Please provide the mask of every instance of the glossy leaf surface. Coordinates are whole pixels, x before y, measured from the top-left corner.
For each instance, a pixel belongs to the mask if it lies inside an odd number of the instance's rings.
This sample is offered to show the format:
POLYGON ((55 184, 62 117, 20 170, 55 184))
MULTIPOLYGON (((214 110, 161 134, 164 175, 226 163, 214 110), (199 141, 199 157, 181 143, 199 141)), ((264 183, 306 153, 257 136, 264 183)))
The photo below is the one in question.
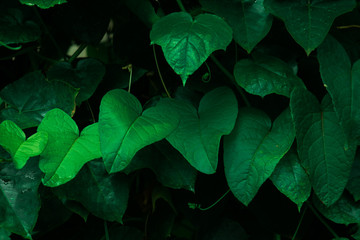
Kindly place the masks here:
POLYGON ((21 3, 24 4, 31 6, 35 5, 39 7, 40 8, 46 9, 54 6, 58 4, 62 4, 68 2, 65 0, 20 0, 21 3))

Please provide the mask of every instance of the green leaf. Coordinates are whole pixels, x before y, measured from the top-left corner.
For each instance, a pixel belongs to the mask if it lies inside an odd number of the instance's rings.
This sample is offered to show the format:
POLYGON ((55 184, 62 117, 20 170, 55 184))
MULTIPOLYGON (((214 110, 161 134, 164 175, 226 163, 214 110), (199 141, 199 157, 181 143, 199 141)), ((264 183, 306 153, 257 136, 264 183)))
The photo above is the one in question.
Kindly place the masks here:
POLYGON ((36 223, 40 206, 40 201, 38 193, 38 188, 41 182, 41 172, 38 167, 38 163, 37 159, 32 159, 27 163, 25 167, 20 170, 14 168, 13 164, 7 163, 0 163, 0 228, 4 228, 6 230, 24 237, 31 240, 31 233, 36 223))
POLYGON ((360 200, 360 152, 358 152, 355 157, 352 167, 349 179, 346 187, 348 191, 352 194, 356 202, 360 200))
POLYGON ((58 186, 67 182, 74 178, 83 166, 86 163, 94 159, 101 157, 100 148, 98 127, 97 123, 90 125, 83 129, 79 137, 79 130, 74 120, 60 109, 53 109, 47 113, 38 128, 38 131, 42 131, 48 133, 48 143, 41 156, 39 165, 41 170, 45 173, 45 177, 43 179, 43 184, 50 187, 58 186))
POLYGON ((65 83, 57 81, 48 82, 40 72, 33 72, 26 75, 20 79, 8 85, 0 91, 0 96, 8 106, 0 111, 0 121, 7 119, 11 120, 17 124, 22 129, 38 126, 45 115, 48 111, 54 108, 60 108, 70 115, 75 108, 75 98, 78 92, 74 88, 65 83))
MULTIPOLYGON (((144 234, 138 229, 134 227, 125 226, 121 225, 115 225, 109 229, 109 240, 143 240, 143 236, 144 234)), ((105 237, 104 237, 100 240, 107 240, 105 237)))
POLYGON ((356 1, 352 0, 315 0, 311 1, 301 0, 292 1, 274 0, 264 0, 265 7, 270 13, 283 20, 288 31, 296 42, 303 47, 307 54, 308 55, 316 48, 320 45, 325 38, 335 18, 347 12, 350 12, 356 5, 356 1))
POLYGON ((252 1, 240 0, 242 1, 234 0, 199 0, 205 11, 212 12, 221 17, 231 26, 234 34, 234 40, 249 53, 250 53, 253 49, 268 33, 271 27, 273 18, 270 14, 265 11, 263 4, 264 0, 252 1))
POLYGON ((54 6, 58 4, 62 4, 68 2, 65 0, 20 0, 21 3, 24 4, 31 6, 35 5, 39 7, 39 8, 46 9, 54 6))
POLYGON ((184 86, 188 77, 188 76, 195 72, 210 55, 213 52, 220 49, 225 50, 232 40, 232 30, 223 19, 215 15, 207 14, 200 14, 193 20, 190 14, 183 12, 178 12, 176 13, 172 13, 162 18, 155 23, 150 33, 151 44, 157 44, 161 46, 165 56, 165 58, 174 71, 181 76, 184 86))
POLYGON ((116 89, 110 91, 103 97, 100 105, 99 126, 101 150, 107 171, 110 173, 118 172, 126 168, 136 153, 138 151, 144 147, 153 143, 161 140, 167 136, 178 126, 179 117, 171 108, 161 105, 154 106, 142 111, 142 106, 136 97, 124 90, 116 89))
POLYGON ((127 208, 129 193, 129 182, 125 175, 119 174, 108 174, 105 169, 104 163, 101 161, 93 161, 86 164, 75 178, 71 181, 59 187, 53 188, 54 192, 63 200, 72 200, 80 203, 90 212, 96 216, 107 221, 116 221, 122 223, 122 218, 127 208))
POLYGON ((297 147, 301 163, 309 175, 314 191, 319 198, 326 206, 330 206, 337 201, 341 195, 347 183, 353 160, 353 150, 348 148, 347 140, 342 128, 339 124, 338 119, 331 106, 325 106, 324 101, 322 107, 315 97, 309 92, 303 89, 296 89, 291 93, 290 106, 296 130, 297 147))
POLYGON ((209 228, 205 230, 205 234, 201 236, 200 235, 200 240, 221 240, 225 239, 230 240, 247 240, 248 236, 246 232, 241 225, 237 222, 233 220, 226 218, 222 218, 224 219, 221 219, 215 223, 210 225, 209 228))
POLYGON ((300 212, 302 204, 309 198, 311 191, 311 184, 309 178, 304 169, 300 164, 300 161, 296 152, 291 150, 280 160, 270 178, 277 189, 281 192, 297 205, 300 212))
POLYGON ((253 59, 243 59, 236 63, 234 70, 234 74, 236 82, 249 93, 263 97, 270 94, 274 93, 288 97, 289 97, 292 90, 296 87, 304 87, 302 80, 296 76, 290 66, 281 60, 277 58, 260 54, 253 54, 253 59))
POLYGON ((335 111, 337 114, 346 133, 349 138, 350 142, 356 140, 359 145, 360 143, 360 61, 355 62, 351 69, 351 62, 345 50, 337 40, 330 36, 329 35, 319 47, 317 56, 320 64, 320 71, 323 82, 333 101, 335 111))
POLYGON ((163 185, 167 187, 175 189, 179 189, 183 188, 195 192, 195 183, 197 174, 196 170, 192 167, 190 165, 183 156, 166 141, 162 140, 146 147, 137 152, 130 164, 123 170, 127 174, 139 169, 148 168, 152 170, 155 174, 159 182, 163 185))
POLYGON ((59 62, 52 66, 47 73, 48 78, 53 81, 62 81, 66 82, 70 84, 74 87, 80 89, 79 93, 76 98, 77 105, 79 105, 84 101, 91 97, 95 91, 98 85, 104 76, 105 74, 105 68, 102 63, 94 59, 86 59, 80 60, 77 64, 75 68, 68 62, 59 62))
POLYGON ((224 157, 225 175, 229 186, 235 197, 246 206, 250 203, 263 183, 269 178, 280 160, 290 148, 295 138, 295 131, 291 119, 289 109, 287 109, 272 123, 270 118, 263 112, 259 110, 251 108, 243 108, 239 110, 239 115, 234 129, 230 135, 224 138, 224 157))
POLYGON ((156 13, 154 8, 150 2, 146 0, 126 0, 124 1, 127 7, 138 17, 139 17, 142 22, 149 28, 151 28, 154 23, 158 20, 159 20, 159 16, 156 13))
POLYGON ((221 137, 230 133, 234 127, 238 111, 238 107, 236 98, 234 94, 229 88, 221 87, 209 92, 201 99, 198 110, 193 105, 186 101, 165 99, 161 102, 170 108, 176 110, 181 117, 179 127, 166 138, 174 148, 178 150, 193 167, 199 171, 208 174, 212 174, 216 172, 218 161, 219 146, 221 137))
POLYGON ((3 228, 0 228, 0 240, 11 240, 11 237, 10 239, 11 232, 8 231, 3 228))
POLYGON ((355 233, 351 235, 355 240, 359 240, 360 238, 360 231, 359 224, 357 224, 357 231, 355 233))
POLYGON ((8 9, 0 9, 0 46, 3 44, 26 43, 35 41, 40 38, 41 32, 39 26, 34 22, 24 17, 22 12, 19 9, 12 8, 8 9))

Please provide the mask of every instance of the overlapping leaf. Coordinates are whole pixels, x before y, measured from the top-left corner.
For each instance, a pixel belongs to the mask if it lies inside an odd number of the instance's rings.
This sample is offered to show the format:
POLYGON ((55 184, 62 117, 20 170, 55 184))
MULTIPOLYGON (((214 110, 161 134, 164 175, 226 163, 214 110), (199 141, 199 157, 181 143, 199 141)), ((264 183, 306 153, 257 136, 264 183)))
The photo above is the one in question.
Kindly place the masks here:
POLYGON ((272 24, 272 17, 269 13, 265 11, 263 4, 263 0, 253 1, 249 1, 243 0, 239 1, 235 0, 200 0, 201 4, 206 11, 212 12, 219 16, 224 18, 226 21, 232 28, 234 35, 234 40, 249 53, 250 53, 257 44, 266 36, 270 29, 272 24))
POLYGON ((348 191, 352 194, 355 201, 359 201, 360 199, 360 153, 357 153, 354 160, 351 171, 349 179, 346 187, 348 191))
POLYGON ((291 110, 296 129, 297 147, 301 162, 309 176, 314 190, 319 199, 327 206, 331 205, 339 199, 347 183, 351 168, 354 154, 352 149, 350 149, 344 132, 340 125, 337 117, 331 106, 331 100, 325 97, 321 106, 315 97, 309 92, 303 89, 296 89, 291 93, 290 104, 291 110))
POLYGON ((360 143, 360 61, 355 62, 351 69, 351 62, 344 48, 333 37, 328 36, 318 49, 318 58, 320 65, 320 71, 323 82, 333 101, 335 112, 336 112, 346 133, 351 143, 356 140, 359 145, 360 143))
POLYGON ((0 125, 0 144, 11 156, 17 169, 20 169, 25 166, 26 163, 30 157, 33 157, 41 154, 45 147, 47 143, 48 138, 46 132, 38 132, 31 136, 26 140, 26 137, 24 133, 16 124, 9 120, 4 120, 0 125))
POLYGON ((292 90, 296 87, 303 87, 304 85, 301 79, 296 76, 290 66, 281 60, 275 57, 258 54, 253 54, 253 59, 243 59, 236 63, 234 70, 235 81, 249 93, 263 97, 269 94, 275 93, 289 97, 292 90))
POLYGON ((21 3, 24 4, 31 6, 35 5, 39 7, 39 8, 46 9, 54 6, 58 4, 62 4, 68 2, 65 0, 20 0, 21 3))
POLYGON ((113 173, 125 169, 135 155, 137 151, 148 145, 161 140, 170 134, 178 125, 179 121, 179 117, 171 108, 164 105, 158 105, 142 111, 142 106, 135 96, 123 90, 117 89, 108 92, 103 98, 100 105, 99 124, 101 151, 106 168, 109 173, 113 173))
POLYGON ((48 143, 41 156, 39 165, 41 170, 45 173, 43 180, 44 185, 52 187, 58 186, 67 182, 74 178, 86 162, 101 157, 99 138, 98 125, 97 123, 90 125, 83 129, 79 137, 79 130, 74 120, 60 109, 53 109, 47 113, 45 117, 39 126, 37 131, 45 131, 48 135, 48 143))
POLYGON ((225 50, 231 41, 232 39, 232 30, 223 19, 215 15, 207 14, 200 14, 194 20, 190 14, 183 12, 178 12, 176 13, 172 13, 162 18, 154 24, 150 34, 151 44, 157 44, 162 47, 166 60, 175 72, 181 76, 184 86, 188 77, 188 76, 195 72, 208 57, 213 52, 220 49, 225 50))
POLYGON ((244 204, 248 205, 254 197, 261 186, 270 176, 280 160, 290 148, 295 138, 295 132, 289 109, 286 110, 272 123, 270 118, 263 112, 259 110, 251 108, 244 108, 239 111, 239 115, 234 129, 230 135, 224 138, 224 157, 225 175, 229 186, 234 195, 244 204))
POLYGON ((310 1, 300 0, 294 1, 272 0, 264 0, 265 8, 272 14, 283 20, 288 31, 297 43, 304 48, 308 55, 316 48, 318 47, 325 38, 335 18, 343 14, 352 10, 356 6, 356 2, 352 0, 318 0, 310 1))
POLYGON ((219 146, 221 137, 230 133, 234 126, 238 111, 236 98, 233 92, 229 89, 225 87, 220 87, 206 94, 201 100, 198 109, 188 102, 177 100, 164 100, 159 103, 169 107, 177 111, 181 118, 178 128, 174 131, 166 138, 174 148, 178 150, 187 160, 192 166, 201 172, 211 174, 216 172, 218 161, 219 146))

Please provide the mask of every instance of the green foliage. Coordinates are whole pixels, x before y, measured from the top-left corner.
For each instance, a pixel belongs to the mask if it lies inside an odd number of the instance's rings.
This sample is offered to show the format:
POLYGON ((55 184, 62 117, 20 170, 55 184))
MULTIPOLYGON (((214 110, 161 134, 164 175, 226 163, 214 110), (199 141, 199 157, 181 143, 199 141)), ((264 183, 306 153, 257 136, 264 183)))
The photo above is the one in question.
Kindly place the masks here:
POLYGON ((21 3, 24 4, 31 6, 35 5, 39 7, 40 8, 46 9, 55 6, 57 4, 62 4, 68 2, 65 0, 20 0, 21 3))

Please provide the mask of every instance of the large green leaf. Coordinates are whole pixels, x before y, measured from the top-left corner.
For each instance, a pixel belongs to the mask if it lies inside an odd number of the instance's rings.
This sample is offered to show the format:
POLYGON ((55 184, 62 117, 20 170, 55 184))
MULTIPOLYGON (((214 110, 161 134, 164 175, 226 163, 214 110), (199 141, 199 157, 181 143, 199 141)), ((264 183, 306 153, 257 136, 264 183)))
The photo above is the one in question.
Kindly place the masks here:
POLYGON ((247 206, 254 197, 261 186, 270 176, 280 160, 290 148, 295 138, 295 131, 288 108, 272 123, 270 118, 263 112, 257 109, 249 108, 243 108, 239 110, 239 115, 234 129, 230 135, 224 138, 224 158, 225 174, 229 187, 238 200, 247 206))
POLYGON ((300 164, 300 161, 297 154, 295 150, 290 150, 280 161, 276 167, 270 178, 279 191, 281 192, 297 205, 299 210, 304 202, 310 197, 311 189, 311 184, 309 178, 304 169, 300 164))
POLYGON ((353 195, 355 201, 359 201, 360 199, 360 152, 358 152, 355 157, 353 165, 351 171, 349 179, 346 187, 349 192, 353 195))
POLYGON ((30 157, 33 157, 41 154, 45 147, 47 143, 48 137, 45 132, 39 132, 34 134, 25 141, 25 135, 23 131, 13 122, 9 120, 4 120, 0 125, 0 145, 10 154, 13 159, 16 168, 20 169, 25 166, 26 163, 30 157))
POLYGON ((173 100, 167 99, 160 102, 177 111, 181 118, 178 128, 174 131, 166 138, 174 148, 178 150, 187 160, 192 166, 201 172, 208 174, 215 173, 218 165, 218 157, 220 141, 221 137, 230 133, 234 127, 238 111, 238 107, 236 98, 234 94, 229 88, 221 87, 209 92, 201 99, 198 110, 193 105, 188 102, 179 100, 173 100))
POLYGON ((249 93, 263 97, 269 94, 275 93, 289 97, 292 90, 296 87, 300 87, 304 86, 302 80, 295 75, 289 65, 277 58, 260 54, 253 54, 253 59, 243 59, 236 63, 234 70, 234 74, 236 82, 249 93))
POLYGON ((54 6, 58 4, 62 4, 68 2, 65 0, 20 0, 21 3, 24 4, 31 6, 35 5, 39 7, 39 8, 46 9, 54 6))
POLYGON ((20 79, 8 85, 0 91, 0 96, 8 106, 0 111, 0 121, 8 119, 14 121, 21 129, 38 126, 45 115, 48 111, 54 108, 60 108, 70 115, 73 111, 75 107, 75 99, 77 92, 77 90, 65 83, 57 81, 47 81, 43 75, 39 72, 33 72, 26 75, 20 79))
POLYGON ((240 1, 236 0, 200 0, 201 4, 206 11, 212 12, 219 16, 224 18, 226 21, 232 28, 234 35, 234 40, 249 53, 250 53, 257 44, 266 36, 270 29, 272 24, 272 16, 267 12, 265 10, 263 3, 264 0, 253 1, 243 0, 240 1))
POLYGON ((195 72, 209 56, 213 52, 220 49, 225 50, 231 41, 232 39, 232 30, 223 19, 215 15, 207 14, 199 14, 194 20, 190 14, 183 12, 178 12, 176 13, 172 13, 162 18, 154 24, 150 34, 151 44, 157 44, 162 47, 166 60, 176 73, 180 75, 184 86, 188 77, 188 76, 195 72))
POLYGON ((140 103, 136 97, 124 90, 117 89, 109 91, 103 98, 100 105, 99 124, 101 151, 106 168, 110 174, 123 170, 130 162, 138 150, 153 143, 161 140, 167 136, 178 126, 179 120, 179 116, 169 107, 162 105, 151 107, 143 111, 140 103))
POLYGON ((302 164, 309 175, 313 188, 318 197, 326 206, 330 206, 339 199, 347 183, 353 160, 353 150, 349 148, 346 137, 339 123, 336 115, 331 106, 324 106, 326 101, 323 100, 322 107, 312 94, 306 90, 302 89, 296 89, 291 93, 290 104, 293 119, 295 123, 298 153, 302 164))
POLYGON ((159 182, 163 185, 171 188, 178 189, 183 188, 191 191, 195 191, 195 184, 197 173, 195 169, 188 163, 184 157, 165 140, 162 140, 146 147, 138 151, 131 162, 124 171, 124 172, 128 174, 134 171, 139 169, 148 168, 152 170, 155 174, 159 182))
POLYGON ((350 142, 356 140, 359 145, 360 143, 360 61, 355 62, 352 68, 350 60, 344 48, 333 37, 328 36, 318 49, 318 58, 320 65, 320 71, 323 82, 333 101, 335 111, 337 114, 345 131, 349 138, 350 142))
POLYGON ((53 81, 62 81, 70 83, 73 86, 80 89, 79 93, 76 98, 76 101, 78 105, 92 96, 101 80, 105 74, 105 68, 102 63, 94 59, 87 59, 80 60, 77 64, 75 68, 68 62, 59 62, 52 66, 47 73, 48 78, 53 81))
POLYGON ((101 157, 99 137, 98 124, 95 123, 84 128, 79 137, 79 130, 74 120, 60 109, 53 109, 47 113, 38 128, 38 131, 42 131, 48 133, 48 144, 41 155, 39 168, 45 173, 45 177, 43 179, 43 184, 50 187, 58 186, 67 182, 74 178, 86 162, 101 157))
POLYGON ((356 1, 352 0, 297 0, 293 1, 275 0, 264 0, 265 8, 272 14, 283 20, 288 31, 297 43, 304 48, 308 55, 316 48, 318 47, 325 38, 335 18, 343 14, 352 10, 356 5, 356 1))
POLYGON ((116 221, 122 223, 122 218, 127 208, 129 193, 129 182, 126 176, 119 174, 107 174, 103 161, 93 161, 86 164, 75 178, 71 181, 59 187, 53 188, 54 192, 63 200, 72 200, 80 203, 91 213, 98 217, 108 221, 116 221))
POLYGON ((36 223, 40 206, 40 201, 38 193, 38 188, 41 182, 41 172, 38 167, 38 160, 34 158, 27 163, 25 167, 20 170, 15 169, 12 163, 0 163, 0 227, 29 239, 31 239, 31 233, 36 223))
POLYGON ((0 240, 11 240, 11 237, 10 239, 11 232, 8 231, 3 228, 0 228, 0 240))

